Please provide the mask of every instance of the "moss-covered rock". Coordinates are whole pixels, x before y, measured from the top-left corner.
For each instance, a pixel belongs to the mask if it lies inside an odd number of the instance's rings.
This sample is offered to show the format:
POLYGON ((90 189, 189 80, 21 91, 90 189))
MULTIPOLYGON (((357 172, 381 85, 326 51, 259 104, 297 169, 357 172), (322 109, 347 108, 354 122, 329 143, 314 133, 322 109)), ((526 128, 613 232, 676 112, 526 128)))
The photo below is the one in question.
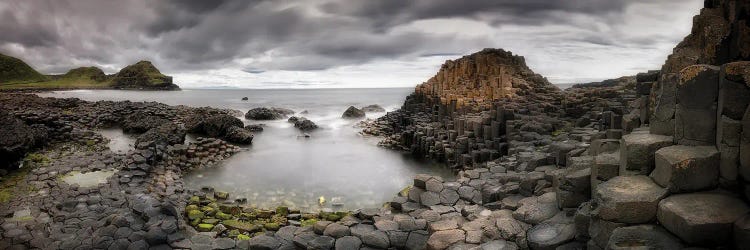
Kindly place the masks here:
POLYGON ((219 223, 220 221, 219 219, 213 218, 206 218, 201 221, 204 224, 210 224, 215 225, 219 223))
POLYGON ((278 231, 280 229, 280 225, 277 223, 274 222, 264 223, 264 228, 267 230, 274 231, 278 231))
POLYGON ((227 220, 232 219, 232 215, 221 212, 217 212, 215 215, 216 218, 223 220, 227 220))
POLYGON ((214 227, 214 225, 212 224, 208 224, 200 223, 202 224, 198 224, 197 229, 200 232, 210 232, 214 227))
POLYGON ((285 206, 280 206, 276 208, 276 214, 278 215, 285 216, 289 214, 289 208, 285 206))
POLYGON ((252 238, 249 236, 244 234, 240 234, 236 236, 237 240, 249 240, 252 238))
POLYGON ((263 228, 262 227, 253 223, 243 221, 235 220, 225 220, 221 223, 229 229, 235 229, 246 232, 255 232, 259 231, 263 228))
POLYGON ((205 216, 204 212, 203 212, 199 210, 195 209, 193 210, 189 210, 187 215, 190 220, 201 219, 203 219, 205 216))
POLYGON ((215 196, 217 200, 224 200, 228 199, 230 193, 222 191, 218 191, 214 193, 214 197, 215 196))
POLYGON ((192 196, 189 200, 188 203, 194 205, 199 205, 200 203, 200 197, 196 196, 192 196))

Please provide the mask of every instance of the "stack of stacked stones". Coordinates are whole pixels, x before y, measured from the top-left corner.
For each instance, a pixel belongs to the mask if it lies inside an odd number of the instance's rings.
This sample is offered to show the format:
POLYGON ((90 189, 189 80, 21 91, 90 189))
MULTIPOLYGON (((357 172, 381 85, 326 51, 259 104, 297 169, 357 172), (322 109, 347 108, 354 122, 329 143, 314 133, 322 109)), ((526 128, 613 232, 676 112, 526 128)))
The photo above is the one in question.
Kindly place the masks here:
POLYGON ((659 77, 661 71, 656 70, 643 73, 637 74, 636 79, 636 86, 635 86, 637 98, 631 104, 632 109, 630 113, 623 116, 622 128, 629 133, 634 129, 639 127, 646 126, 649 124, 650 111, 652 110, 652 102, 656 101, 651 99, 651 91, 659 77))
POLYGON ((522 142, 522 132, 550 133, 554 128, 543 125, 556 123, 543 119, 531 119, 535 125, 531 126, 525 122, 512 123, 517 113, 528 117, 545 115, 554 111, 559 103, 559 90, 542 77, 532 72, 525 64, 523 58, 502 50, 487 49, 454 61, 446 62, 436 76, 417 87, 414 94, 408 97, 401 110, 388 114, 375 123, 378 129, 367 128, 364 132, 374 134, 396 134, 385 144, 397 144, 389 147, 406 149, 419 156, 433 158, 454 167, 469 167, 495 159, 506 153, 508 138, 516 138, 522 142))
POLYGON ((170 154, 170 163, 179 167, 180 169, 189 170, 205 166, 211 166, 222 161, 235 153, 241 151, 240 147, 227 143, 221 139, 197 137, 196 142, 186 144, 188 145, 179 144, 168 146, 167 149, 170 154))
MULTIPOLYGON (((673 100, 674 126, 671 131, 663 130, 670 124, 659 124, 657 128, 651 127, 651 132, 640 129, 622 137, 620 175, 598 185, 591 203, 592 222, 590 232, 597 232, 605 237, 592 237, 594 245, 603 248, 609 245, 622 243, 635 236, 645 238, 663 247, 687 245, 709 247, 727 245, 748 246, 750 222, 750 206, 742 199, 750 198, 747 173, 750 165, 743 165, 741 158, 750 154, 750 148, 744 151, 742 141, 749 134, 745 128, 750 128, 750 87, 746 77, 750 69, 750 62, 732 62, 719 67, 707 65, 691 65, 668 77, 662 76, 662 84, 672 80, 677 80, 672 93, 667 93, 662 87, 660 96, 668 98, 656 99, 662 103, 673 100)), ((653 115, 658 117, 666 105, 658 108, 653 115)), ((596 165, 596 169, 607 169, 596 165)))

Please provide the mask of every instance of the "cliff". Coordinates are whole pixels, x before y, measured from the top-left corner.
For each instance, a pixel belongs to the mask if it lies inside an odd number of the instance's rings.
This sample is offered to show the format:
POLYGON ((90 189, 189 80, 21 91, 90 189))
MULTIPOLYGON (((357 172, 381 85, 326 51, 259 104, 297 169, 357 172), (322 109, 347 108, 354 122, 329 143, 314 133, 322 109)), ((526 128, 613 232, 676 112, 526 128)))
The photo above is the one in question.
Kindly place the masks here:
POLYGON ((27 64, 21 60, 17 58, 0 54, 0 84, 10 83, 17 82, 35 82, 42 81, 46 80, 46 77, 35 70, 27 64))
POLYGON ((438 73, 427 81, 417 86, 415 93, 428 96, 439 97, 441 103, 448 104, 455 101, 458 108, 470 104, 484 106, 491 104, 493 100, 508 98, 514 98, 540 92, 558 91, 557 87, 548 82, 547 79, 529 69, 523 57, 514 55, 510 52, 500 49, 486 49, 455 60, 449 60, 444 63, 438 73))

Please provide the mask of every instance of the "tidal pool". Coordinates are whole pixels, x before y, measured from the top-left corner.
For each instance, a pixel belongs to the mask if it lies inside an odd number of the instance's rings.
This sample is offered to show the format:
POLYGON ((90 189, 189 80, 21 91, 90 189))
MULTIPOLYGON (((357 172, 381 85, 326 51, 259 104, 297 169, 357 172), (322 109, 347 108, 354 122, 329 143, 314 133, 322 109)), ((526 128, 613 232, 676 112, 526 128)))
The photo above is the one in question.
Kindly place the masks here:
POLYGON ((102 171, 97 171, 82 173, 75 171, 67 174, 61 178, 62 180, 70 185, 76 184, 81 187, 91 187, 106 183, 108 178, 113 175, 118 171, 116 170, 100 170, 102 171))
POLYGON ((95 131, 109 140, 108 145, 111 151, 117 153, 122 154, 126 153, 130 150, 134 149, 135 142, 136 140, 135 136, 124 133, 121 128, 109 128, 105 129, 102 129, 95 131))

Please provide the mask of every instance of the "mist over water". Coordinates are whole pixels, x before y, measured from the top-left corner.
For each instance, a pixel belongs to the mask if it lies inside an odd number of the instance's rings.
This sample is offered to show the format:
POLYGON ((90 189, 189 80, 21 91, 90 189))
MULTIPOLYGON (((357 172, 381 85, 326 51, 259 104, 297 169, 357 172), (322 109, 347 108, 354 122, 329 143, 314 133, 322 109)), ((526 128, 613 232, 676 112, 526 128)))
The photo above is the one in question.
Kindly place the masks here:
MULTIPOLYGON (((377 147, 378 138, 370 138, 359 135, 360 128, 354 126, 359 121, 342 119, 341 115, 348 106, 362 107, 376 103, 389 111, 397 109, 413 88, 394 88, 389 89, 324 89, 302 90, 221 90, 141 91, 102 90, 64 91, 40 93, 41 96, 65 97, 75 97, 90 101, 108 100, 155 101, 171 105, 202 106, 237 109, 243 112, 256 107, 275 107, 288 108, 315 122, 320 128, 309 133, 311 138, 304 138, 302 133, 285 120, 267 121, 252 121, 241 118, 246 124, 265 123, 265 131, 256 133, 252 144, 247 151, 236 154, 219 167, 194 171, 186 175, 185 181, 187 188, 198 189, 203 186, 212 186, 219 190, 227 191, 235 197, 244 197, 260 207, 271 207, 285 205, 311 211, 327 207, 338 209, 352 209, 364 207, 376 207, 389 200, 400 190, 410 184, 414 174, 427 173, 448 178, 452 176, 450 170, 428 161, 414 159, 410 155, 377 147), (321 195, 328 201, 322 206, 317 203, 321 195), (248 97, 249 101, 242 101, 241 97, 248 97), (343 205, 331 207, 335 202, 343 205)), ((376 118, 386 113, 367 113, 368 120, 376 118)), ((110 135, 128 136, 110 132, 110 135)))

